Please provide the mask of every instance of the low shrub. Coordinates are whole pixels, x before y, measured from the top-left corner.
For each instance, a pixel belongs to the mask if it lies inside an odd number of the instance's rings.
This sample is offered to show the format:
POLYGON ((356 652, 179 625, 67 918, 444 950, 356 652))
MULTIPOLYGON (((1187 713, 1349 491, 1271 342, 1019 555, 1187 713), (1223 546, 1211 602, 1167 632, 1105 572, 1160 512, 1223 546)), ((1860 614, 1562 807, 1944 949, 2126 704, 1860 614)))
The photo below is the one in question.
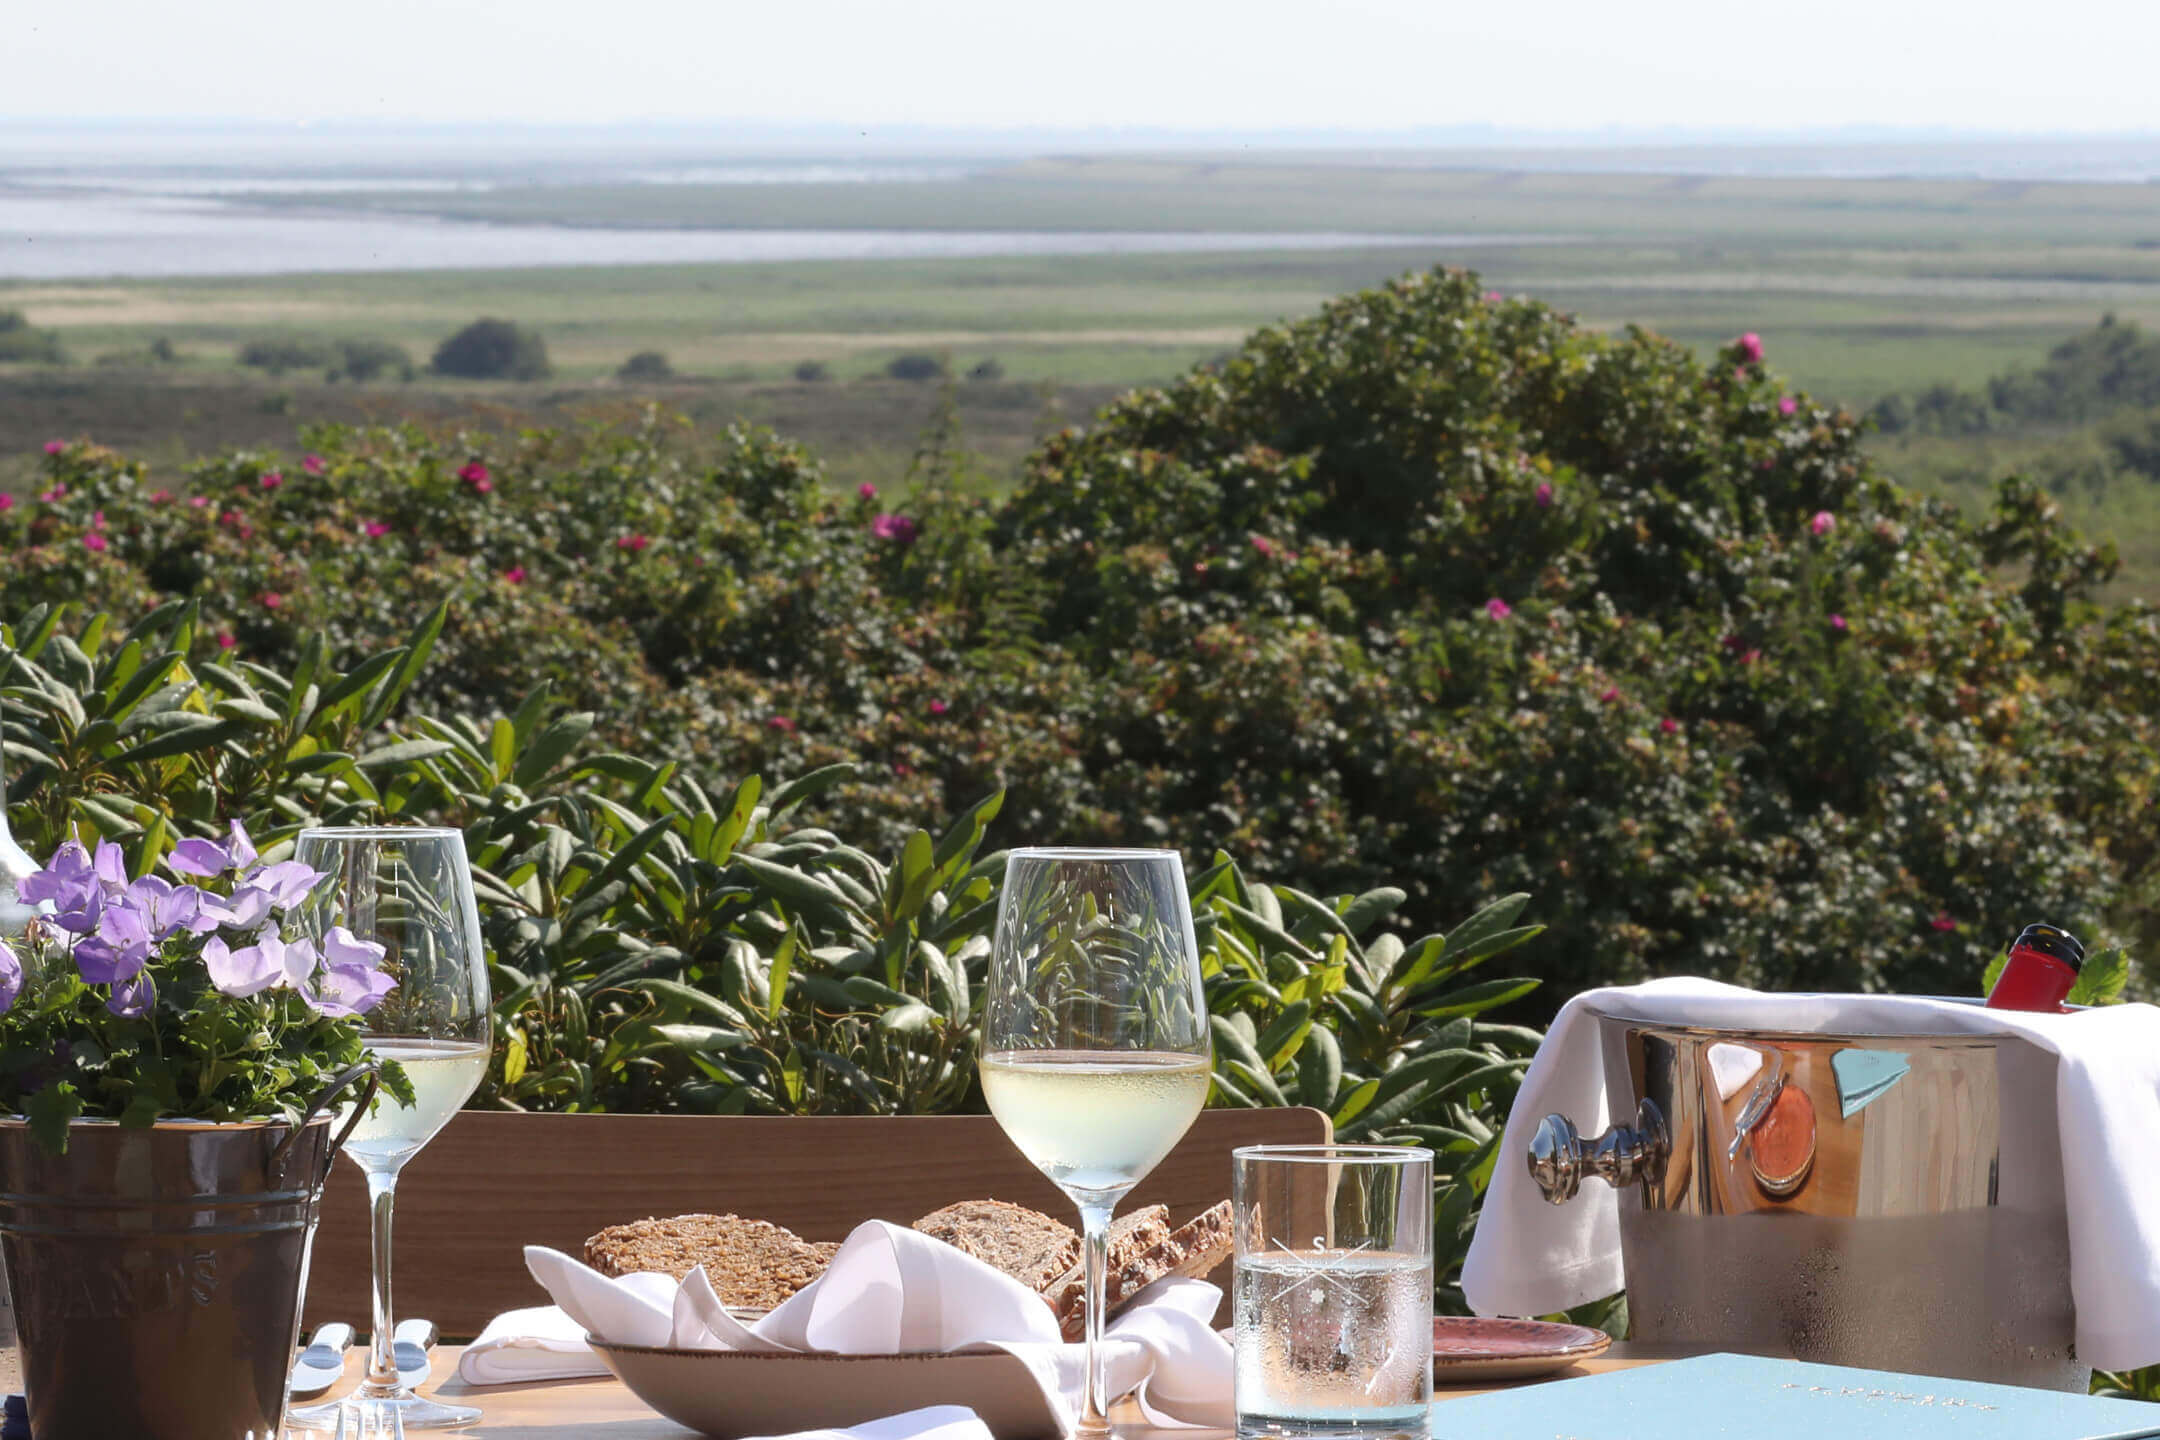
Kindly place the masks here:
POLYGON ((646 350, 631 355, 617 371, 617 378, 630 381, 647 380, 661 380, 672 378, 675 372, 666 354, 655 350, 646 350))
POLYGON ((927 446, 907 495, 834 494, 803 450, 746 428, 710 436, 696 459, 664 416, 611 432, 427 438, 413 431, 310 431, 317 471, 266 453, 231 453, 157 488, 127 459, 81 444, 47 458, 47 498, 0 513, 0 543, 26 561, 0 580, 0 613, 80 590, 133 615, 149 593, 192 596, 240 656, 286 668, 318 627, 347 664, 447 601, 452 615, 412 699, 432 712, 494 715, 542 680, 621 749, 733 774, 858 767, 815 802, 818 821, 891 848, 929 814, 1004 791, 993 839, 1184 846, 1196 866, 1215 852, 1314 895, 1405 889, 1393 927, 1419 934, 1499 893, 1535 892, 1557 943, 1538 947, 1548 1004, 1583 984, 1689 971, 1765 985, 1942 991, 2035 915, 2094 931, 2143 925, 2160 886, 2160 845, 2141 817, 2160 781, 2160 622, 2143 606, 2101 611, 2089 596, 2112 562, 2062 528, 2044 491, 2012 481, 1981 524, 1900 491, 1869 464, 1853 417, 1785 389, 1748 336, 1708 364, 1652 335, 1598 336, 1540 304, 1490 300, 1471 276, 1435 272, 1352 297, 1043 444, 1009 501, 980 501, 950 438, 927 446))
POLYGON ((543 338, 534 332, 507 320, 483 317, 440 342, 429 366, 436 374, 458 378, 530 380, 548 377, 552 370, 543 338))
POLYGON ((925 382, 941 378, 946 374, 947 362, 941 357, 919 353, 909 353, 896 356, 886 364, 885 373, 892 379, 913 382, 925 382))
POLYGON ((336 343, 337 373, 350 380, 364 382, 393 374, 409 380, 415 374, 415 368, 411 356, 405 348, 392 342, 370 339, 346 339, 336 343))
POLYGON ((273 375, 281 375, 290 370, 322 368, 329 363, 332 353, 329 347, 317 342, 300 338, 278 337, 247 342, 239 351, 238 362, 245 367, 262 369, 273 375))
MULTIPOLYGON (((114 840, 141 874, 185 837, 214 838, 238 818, 274 860, 304 824, 425 820, 462 826, 474 864, 496 1007, 496 1054, 475 1106, 543 1110, 720 1113, 914 1113, 983 1109, 975 1070, 1002 856, 982 849, 1004 797, 991 794, 935 838, 918 828, 882 857, 804 820, 803 807, 858 780, 856 766, 827 766, 770 791, 755 774, 728 785, 673 762, 594 748, 592 715, 556 712, 542 688, 494 719, 397 714, 426 668, 446 620, 438 609, 405 641, 340 668, 323 633, 302 636, 290 673, 224 655, 192 603, 168 603, 125 632, 105 614, 70 632, 59 608, 38 607, 0 631, 6 748, 18 767, 7 808, 18 842, 42 857, 66 837, 114 840)), ((1483 1018, 1537 982, 1466 977, 1537 933, 1517 922, 1525 897, 1508 896, 1446 934, 1407 943, 1385 925, 1405 896, 1390 887, 1327 899, 1254 881, 1221 855, 1191 882, 1215 1047, 1214 1105, 1312 1104, 1329 1112, 1341 1136, 1429 1144, 1438 1154, 1438 1270, 1447 1304, 1515 1087, 1538 1035, 1483 1018)))
POLYGON ((57 332, 34 329, 20 309, 0 309, 0 363, 42 364, 55 365, 67 363, 68 356, 57 332))
POLYGON ((832 380, 831 368, 823 361, 806 360, 795 365, 792 372, 793 378, 800 383, 823 383, 832 380))

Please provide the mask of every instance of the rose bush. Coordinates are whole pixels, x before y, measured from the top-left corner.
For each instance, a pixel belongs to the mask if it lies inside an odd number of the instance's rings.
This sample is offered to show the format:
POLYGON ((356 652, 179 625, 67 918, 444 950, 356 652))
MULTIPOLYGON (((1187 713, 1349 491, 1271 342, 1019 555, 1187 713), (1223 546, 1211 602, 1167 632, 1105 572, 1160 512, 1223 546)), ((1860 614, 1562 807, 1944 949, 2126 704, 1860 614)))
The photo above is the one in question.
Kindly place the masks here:
POLYGON ((230 454, 169 480, 83 441, 48 456, 44 495, 1 513, 0 614, 83 594, 133 616, 162 596, 190 596, 227 654, 290 672, 315 630, 344 666, 448 604, 435 658, 404 703, 446 713, 504 714, 542 681, 624 752, 677 757, 696 776, 855 767, 814 801, 816 820, 891 849, 920 822, 1002 789, 992 840, 1181 844, 1197 867, 1216 851, 1314 894, 1404 888, 1394 924, 1425 930, 1499 892, 1533 891, 1559 942, 1539 948, 1549 1004, 1580 984, 1683 971, 1772 985, 1946 990, 2028 919, 2045 915, 2088 932, 2148 927, 2159 850, 2142 816, 2160 776, 2152 691, 2160 640, 2151 610, 2092 605, 2111 560, 2061 528, 2043 494, 2013 481, 1981 524, 1902 492, 1867 461, 1853 417, 1780 385, 1760 337, 1743 336, 1708 363, 1650 334, 1597 335, 1542 304, 1491 298, 1472 277, 1436 271, 1342 300, 1041 446, 1009 501, 967 500, 934 450, 909 495, 835 494, 801 449, 748 429, 696 440, 662 417, 616 432, 429 438, 412 431, 317 431, 305 455, 230 454))

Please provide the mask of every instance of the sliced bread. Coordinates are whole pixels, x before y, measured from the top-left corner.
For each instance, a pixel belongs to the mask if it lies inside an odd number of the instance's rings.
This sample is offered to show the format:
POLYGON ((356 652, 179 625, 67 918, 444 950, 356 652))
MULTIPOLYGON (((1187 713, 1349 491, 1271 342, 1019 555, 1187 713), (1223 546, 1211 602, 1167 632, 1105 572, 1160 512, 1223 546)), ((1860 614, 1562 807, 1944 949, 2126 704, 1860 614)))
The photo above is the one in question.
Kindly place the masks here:
POLYGON ((1227 1199, 1199 1215, 1120 1269, 1111 1270, 1106 1285, 1107 1308, 1111 1314, 1156 1281, 1170 1277, 1203 1278, 1231 1255, 1233 1247, 1231 1204, 1227 1199))
MULTIPOLYGON (((1116 1304, 1114 1294, 1108 1291, 1109 1282, 1171 1236, 1167 1207, 1157 1205, 1141 1208, 1113 1221, 1109 1236, 1106 1276, 1106 1310, 1116 1304)), ((1078 1264, 1042 1290, 1068 1339, 1078 1339, 1085 1331, 1085 1282, 1083 1266, 1078 1264)))
POLYGON ((762 1312, 774 1308, 821 1275, 839 1245, 805 1241, 782 1226, 732 1215, 694 1214, 648 1219, 603 1229, 585 1242, 585 1262, 607 1276, 656 1271, 680 1279, 701 1264, 724 1306, 762 1312))
POLYGON ((1031 1209, 999 1200, 973 1200, 948 1206, 914 1221, 913 1229, 951 1245, 1038 1291, 1067 1274, 1080 1260, 1080 1237, 1069 1225, 1031 1209))

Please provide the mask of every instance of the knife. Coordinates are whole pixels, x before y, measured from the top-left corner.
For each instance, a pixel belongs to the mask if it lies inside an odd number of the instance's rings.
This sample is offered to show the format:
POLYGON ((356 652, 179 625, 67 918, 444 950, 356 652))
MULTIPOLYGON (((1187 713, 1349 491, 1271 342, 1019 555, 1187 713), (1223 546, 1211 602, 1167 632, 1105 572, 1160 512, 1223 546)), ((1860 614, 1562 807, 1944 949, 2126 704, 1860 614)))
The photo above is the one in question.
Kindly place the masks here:
POLYGON ((438 1339, 437 1329, 433 1322, 422 1319, 410 1319, 398 1324, 393 1332, 393 1356, 401 1384, 409 1390, 417 1389, 429 1376, 431 1364, 429 1354, 438 1339))
POLYGON ((342 1378, 344 1370, 344 1353, 353 1343, 355 1333, 351 1325, 333 1321, 318 1328, 307 1347, 300 1352, 290 1372, 289 1389, 292 1395, 307 1396, 325 1390, 342 1378))

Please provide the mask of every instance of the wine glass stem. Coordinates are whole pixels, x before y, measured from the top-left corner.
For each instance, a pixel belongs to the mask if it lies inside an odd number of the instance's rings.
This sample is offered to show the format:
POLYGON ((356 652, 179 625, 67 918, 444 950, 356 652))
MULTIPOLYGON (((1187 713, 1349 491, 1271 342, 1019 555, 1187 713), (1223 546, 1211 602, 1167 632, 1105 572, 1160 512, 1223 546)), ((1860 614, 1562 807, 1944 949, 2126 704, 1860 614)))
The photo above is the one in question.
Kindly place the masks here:
POLYGON ((367 1170, 366 1175, 371 1215, 372 1269, 372 1321, 369 1359, 365 1391, 378 1395, 395 1392, 400 1385, 394 1350, 394 1322, 392 1316, 392 1220, 398 1167, 367 1170))
POLYGON ((1101 1346, 1104 1320, 1108 1242, 1114 1203, 1081 1202, 1085 1296, 1084 1380, 1082 1406, 1075 1433, 1078 1440, 1109 1436, 1108 1404, 1101 1346))

